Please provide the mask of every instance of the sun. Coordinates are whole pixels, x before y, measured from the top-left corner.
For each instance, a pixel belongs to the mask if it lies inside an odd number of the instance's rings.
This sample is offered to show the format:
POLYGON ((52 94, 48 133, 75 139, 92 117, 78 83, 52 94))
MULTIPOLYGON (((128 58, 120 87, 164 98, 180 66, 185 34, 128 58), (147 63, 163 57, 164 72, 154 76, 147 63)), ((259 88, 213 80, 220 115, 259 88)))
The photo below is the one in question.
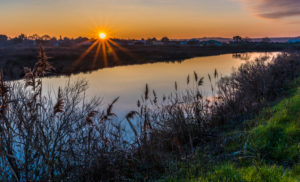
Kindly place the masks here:
POLYGON ((76 59, 70 68, 70 72, 74 69, 81 64, 82 60, 94 49, 96 49, 95 52, 94 58, 90 66, 92 69, 97 68, 100 66, 106 67, 109 66, 109 61, 113 60, 116 64, 120 62, 119 56, 118 58, 117 52, 123 52, 133 57, 129 50, 128 50, 120 45, 111 38, 111 32, 107 30, 100 30, 97 28, 98 29, 93 32, 93 38, 90 39, 82 42, 78 43, 78 47, 87 43, 91 45, 82 53, 78 59, 76 59), (102 65, 98 63, 97 64, 98 57, 99 58, 103 61, 102 65))
POLYGON ((99 38, 101 39, 105 39, 106 38, 106 34, 102 32, 100 33, 99 34, 99 38))

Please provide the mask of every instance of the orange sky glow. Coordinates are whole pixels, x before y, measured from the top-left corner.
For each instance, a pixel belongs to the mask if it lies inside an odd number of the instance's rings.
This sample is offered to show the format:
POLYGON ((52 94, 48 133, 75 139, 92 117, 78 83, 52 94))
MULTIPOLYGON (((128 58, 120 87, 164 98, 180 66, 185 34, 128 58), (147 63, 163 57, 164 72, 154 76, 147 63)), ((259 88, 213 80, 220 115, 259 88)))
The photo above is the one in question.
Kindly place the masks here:
POLYGON ((157 37, 160 38, 164 36, 178 39, 200 37, 231 37, 235 35, 240 35, 246 37, 291 37, 300 35, 300 21, 298 21, 300 13, 292 7, 299 7, 300 4, 298 0, 287 0, 283 1, 275 0, 213 0, 209 1, 205 0, 114 0, 107 1, 101 0, 45 0, 41 1, 37 0, 0 0, 0 34, 6 34, 10 36, 15 36, 21 33, 28 35, 36 33, 40 35, 48 34, 55 37, 64 36, 73 37, 84 36, 94 38, 98 36, 100 32, 105 31, 111 37, 124 38, 124 39, 157 37))

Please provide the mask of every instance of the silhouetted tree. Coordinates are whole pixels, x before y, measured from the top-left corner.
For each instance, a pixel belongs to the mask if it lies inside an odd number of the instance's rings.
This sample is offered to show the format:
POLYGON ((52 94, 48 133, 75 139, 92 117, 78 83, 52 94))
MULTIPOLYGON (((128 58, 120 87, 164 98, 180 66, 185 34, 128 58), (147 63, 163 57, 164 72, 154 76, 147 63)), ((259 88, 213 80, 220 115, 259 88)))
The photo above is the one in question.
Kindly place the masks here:
POLYGON ((271 43, 271 39, 267 37, 264 38, 260 41, 263 43, 271 43))
POLYGON ((28 36, 28 39, 31 40, 37 40, 41 39, 39 35, 38 34, 35 34, 28 36))
POLYGON ((168 37, 164 37, 160 40, 163 42, 169 42, 169 38, 168 37))
POLYGON ((47 41, 51 39, 52 38, 48 35, 43 35, 41 38, 42 40, 47 41))
POLYGON ((82 42, 90 40, 89 39, 85 37, 79 37, 74 40, 77 42, 82 42))
POLYGON ((240 36, 234 36, 233 39, 234 43, 241 43, 242 41, 242 37, 240 36))
POLYGON ((20 34, 17 38, 23 41, 27 39, 27 36, 24 34, 20 34))
POLYGON ((7 41, 8 39, 9 38, 5 35, 0 35, 0 41, 7 41))
POLYGON ((63 37, 65 38, 62 40, 66 41, 70 41, 71 39, 67 37, 63 37))
POLYGON ((19 36, 12 39, 13 42, 16 43, 21 43, 25 40, 27 40, 27 36, 24 34, 20 34, 19 36))
POLYGON ((154 37, 150 40, 152 41, 156 41, 158 40, 154 37))

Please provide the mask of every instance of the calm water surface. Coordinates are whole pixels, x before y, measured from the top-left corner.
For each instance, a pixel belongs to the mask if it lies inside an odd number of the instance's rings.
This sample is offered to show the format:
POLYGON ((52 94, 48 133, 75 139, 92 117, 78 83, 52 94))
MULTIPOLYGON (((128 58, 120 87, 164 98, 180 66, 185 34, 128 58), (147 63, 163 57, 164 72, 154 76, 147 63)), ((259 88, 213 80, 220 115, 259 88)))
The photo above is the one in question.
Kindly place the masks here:
POLYGON ((67 80, 75 81, 79 79, 84 79, 88 81, 89 87, 86 93, 87 97, 91 98, 97 96, 103 98, 103 104, 106 105, 111 102, 115 98, 119 96, 121 97, 115 106, 114 111, 121 120, 126 114, 126 113, 137 108, 136 103, 137 101, 144 92, 146 83, 148 84, 150 89, 154 89, 159 97, 170 94, 174 89, 174 83, 177 82, 179 91, 187 89, 186 79, 188 74, 193 78, 193 72, 196 71, 200 77, 203 76, 205 77, 202 89, 205 94, 209 96, 210 85, 208 83, 207 74, 213 74, 215 69, 217 69, 220 75, 226 76, 231 74, 233 70, 237 68, 242 64, 246 62, 245 59, 250 61, 263 56, 275 57, 280 53, 248 53, 240 55, 227 54, 216 56, 189 58, 181 62, 159 63, 125 66, 121 66, 110 68, 101 69, 90 73, 85 73, 74 75, 70 77, 63 76, 44 78, 44 90, 56 90, 59 86, 62 87, 69 81, 67 80))

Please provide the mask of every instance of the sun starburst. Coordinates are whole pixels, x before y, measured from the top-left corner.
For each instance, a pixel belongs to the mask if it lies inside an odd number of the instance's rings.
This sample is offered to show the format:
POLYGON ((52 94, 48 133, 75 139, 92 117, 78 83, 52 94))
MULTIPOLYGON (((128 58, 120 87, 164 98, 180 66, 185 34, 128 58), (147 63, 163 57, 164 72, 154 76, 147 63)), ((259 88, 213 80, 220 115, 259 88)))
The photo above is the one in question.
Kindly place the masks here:
POLYGON ((103 68, 109 66, 108 57, 110 56, 107 54, 111 54, 112 59, 116 62, 120 62, 116 49, 117 49, 131 56, 133 55, 125 48, 120 45, 116 42, 109 38, 108 34, 102 31, 98 33, 98 38, 94 40, 90 46, 84 51, 76 61, 72 64, 70 72, 77 68, 83 60, 94 48, 96 49, 95 54, 93 60, 90 65, 90 68, 93 69, 97 68, 97 62, 99 59, 101 54, 103 68))

